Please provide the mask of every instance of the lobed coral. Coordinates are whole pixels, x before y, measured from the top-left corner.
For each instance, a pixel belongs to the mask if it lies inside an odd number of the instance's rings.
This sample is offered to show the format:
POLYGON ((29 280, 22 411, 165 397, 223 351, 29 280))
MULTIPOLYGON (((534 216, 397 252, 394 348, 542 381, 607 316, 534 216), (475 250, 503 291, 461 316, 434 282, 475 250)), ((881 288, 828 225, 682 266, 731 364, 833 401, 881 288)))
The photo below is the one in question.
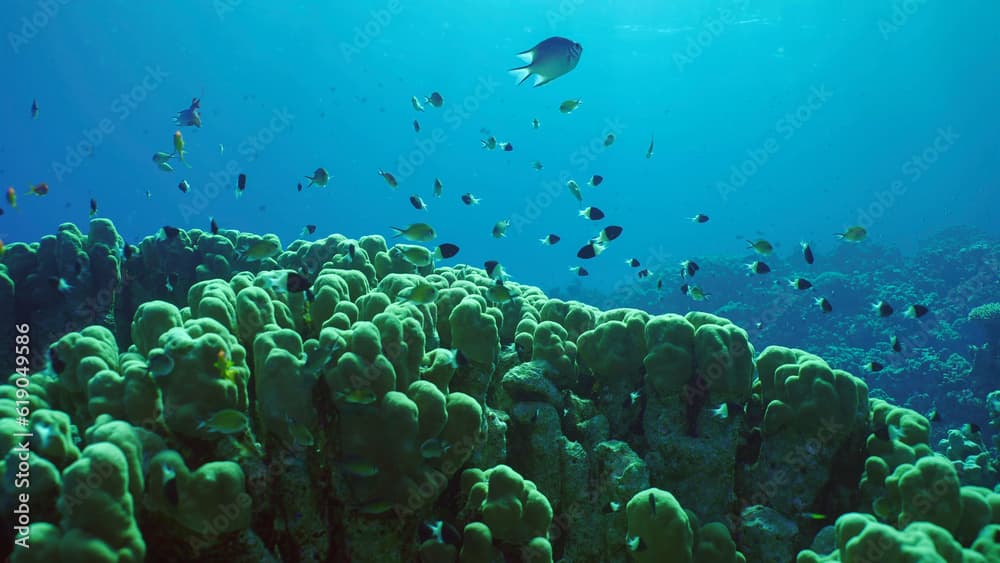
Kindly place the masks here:
MULTIPOLYGON (((580 302, 550 299, 539 289, 508 281, 501 292, 485 271, 467 266, 435 267, 431 253, 374 236, 353 240, 336 234, 315 242, 295 241, 283 249, 277 237, 222 231, 214 235, 195 230, 146 238, 126 254, 110 222, 93 222, 86 238, 72 225, 34 245, 12 244, 2 261, 0 289, 14 295, 16 319, 35 322, 25 303, 56 297, 31 286, 32 270, 75 274, 74 262, 82 264, 74 300, 104 281, 113 289, 98 318, 59 327, 42 349, 45 365, 0 384, 0 436, 4 507, 16 510, 21 462, 31 466, 32 523, 25 529, 31 550, 9 548, 15 561, 60 560, 132 561, 198 559, 412 561, 690 561, 727 563, 786 560, 815 540, 833 554, 803 551, 798 561, 850 561, 875 544, 891 557, 995 557, 1000 496, 985 487, 990 467, 982 446, 952 433, 944 446, 955 462, 932 453, 928 418, 870 396, 865 382, 803 350, 770 346, 757 355, 747 332, 728 319, 707 313, 653 315, 637 309, 600 310, 580 302), (23 460, 19 432, 32 434, 23 460), (816 536, 827 517, 837 525, 816 536)), ((63 321, 65 314, 39 309, 63 321)))

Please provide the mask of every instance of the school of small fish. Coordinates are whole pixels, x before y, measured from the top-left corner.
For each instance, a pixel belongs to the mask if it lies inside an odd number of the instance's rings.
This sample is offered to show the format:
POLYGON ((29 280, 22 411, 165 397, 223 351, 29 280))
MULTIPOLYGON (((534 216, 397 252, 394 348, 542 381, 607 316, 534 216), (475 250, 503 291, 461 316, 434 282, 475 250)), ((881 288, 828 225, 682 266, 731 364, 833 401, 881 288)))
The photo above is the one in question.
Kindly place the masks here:
MULTIPOLYGON (((561 37, 549 37, 517 55, 527 64, 509 70, 521 84, 533 77, 533 87, 540 87, 568 74, 577 68, 584 50, 580 43, 561 37)), ((176 161, 192 169, 182 127, 202 128, 201 97, 193 97, 187 108, 175 112, 171 121, 174 128, 171 151, 154 151, 151 159, 157 170, 173 174, 176 161)), ((460 251, 459 245, 447 242, 430 249, 418 244, 397 244, 393 250, 401 259, 421 268, 431 266, 434 261, 454 258, 460 251)), ((579 247, 576 257, 587 262, 597 258, 625 231, 620 224, 606 226, 579 247)), ((228 408, 199 423, 199 430, 229 434, 241 432, 249 423, 243 413, 228 408)), ((487 275, 496 282, 487 292, 491 302, 504 303, 517 299, 517 291, 503 282, 508 276, 498 261, 489 259, 484 265, 487 275)), ((678 286, 682 294, 694 301, 707 301, 712 295, 691 281, 702 268, 693 260, 684 260, 680 265, 678 286)), ((773 272, 765 260, 774 253, 775 245, 761 238, 747 241, 747 249, 758 258, 746 264, 748 275, 765 276, 773 272)), ((429 223, 416 222, 403 226, 392 226, 393 236, 415 243, 430 243, 438 238, 437 230, 429 223)), ((275 241, 263 238, 235 250, 240 258, 248 262, 264 260, 279 254, 280 248, 275 241)), ((587 221, 599 222, 609 218, 607 213, 595 206, 584 206, 585 192, 576 180, 568 179, 565 187, 579 204, 578 216, 587 221)), ((435 286, 424 283, 404 289, 397 296, 398 300, 421 305, 434 302, 437 295, 435 286)), ((445 97, 437 90, 427 95, 410 97, 411 108, 429 119, 431 113, 445 106, 445 97)), ((308 183, 297 182, 296 190, 328 187, 334 178, 324 166, 318 166, 309 174, 300 174, 308 183)), ((336 401, 351 405, 368 405, 377 401, 373 391, 367 388, 340 391, 336 401)), ((640 280, 655 279, 657 292, 665 290, 664 276, 641 266, 640 258, 632 257, 624 262, 640 280)), ((154 377, 168 377, 173 369, 173 360, 168 354, 150 357, 149 370, 154 377)), ((514 152, 514 142, 499 139, 483 128, 486 137, 479 142, 485 151, 514 152)), ((833 236, 846 243, 857 244, 867 239, 868 233, 863 226, 849 226, 833 236)), ((587 112, 582 97, 570 97, 561 102, 556 109, 564 116, 587 112)), ((220 377, 232 381, 238 374, 225 350, 220 350, 216 366, 220 377)), ((343 470, 356 477, 370 477, 378 469, 363 461, 344 464, 343 470)), ((310 293, 308 276, 297 274, 286 279, 287 291, 310 293)), ((425 458, 439 457, 448 450, 449 444, 429 440, 420 449, 425 458)), ((380 169, 376 172, 394 192, 408 175, 380 169)), ((289 431, 299 444, 312 443, 307 429, 289 418, 289 431)), ((491 232, 494 239, 506 239, 513 219, 506 217, 494 222, 491 232)), ((815 288, 811 280, 797 276, 786 281, 792 291, 806 291, 815 288)), ((871 305, 875 314, 882 319, 893 315, 896 309, 883 299, 871 305)), ((42 198, 51 192, 46 181, 30 185, 25 195, 42 198)), ((429 206, 418 192, 408 195, 409 204, 418 212, 426 212, 429 206)), ((241 171, 235 178, 235 196, 241 198, 248 186, 248 175, 241 171)), ((905 311, 905 316, 916 319, 930 312, 926 305, 913 303, 905 311)), ((802 259, 809 266, 814 265, 815 256, 810 243, 802 241, 800 245, 802 259)), ((825 296, 817 296, 814 303, 822 314, 832 313, 835 307, 825 296)), ((585 182, 588 192, 604 185, 605 176, 593 173, 585 182)), ((607 133, 602 147, 620 150, 620 134, 607 133)), ((6 189, 6 201, 11 209, 18 210, 18 194, 13 186, 6 189)), ((63 278, 49 280, 60 293, 72 292, 73 286, 63 278)), ((477 206, 482 200, 469 191, 458 196, 465 206, 477 206)), ((552 247, 562 240, 557 233, 548 233, 539 239, 542 246, 552 247)), ((443 198, 445 183, 436 176, 430 190, 435 198, 443 198)), ((159 236, 166 240, 178 237, 179 229, 165 225, 159 236)), ((591 273, 578 263, 567 268, 573 276, 586 277, 591 273)), ((696 225, 709 223, 709 214, 698 213, 688 218, 696 225)), ((195 191, 186 178, 176 184, 182 195, 195 191)), ((304 237, 317 233, 317 225, 307 223, 299 234, 304 237)), ((645 160, 654 157, 655 136, 650 134, 645 160)), ((31 100, 30 117, 38 120, 40 113, 38 100, 31 100)), ((903 349, 898 336, 893 335, 889 347, 898 354, 903 349)), ((92 218, 98 213, 97 199, 89 197, 89 213, 92 218)), ((879 372, 885 365, 873 360, 865 367, 871 372, 879 372)), ((179 280, 168 275, 164 286, 170 293, 179 280)), ((542 122, 536 117, 527 122, 532 130, 540 130, 542 122)), ((210 231, 216 235, 220 228, 215 218, 210 216, 210 231)), ((420 134, 423 127, 415 118, 412 122, 413 133, 420 134)), ((535 159, 530 166, 540 173, 544 168, 542 162, 535 159)), ((352 243, 348 251, 353 261, 356 250, 352 243)), ((126 260, 133 247, 125 245, 126 260)), ((225 149, 220 143, 217 151, 221 157, 225 149)), ((0 256, 5 251, 0 239, 0 256)))

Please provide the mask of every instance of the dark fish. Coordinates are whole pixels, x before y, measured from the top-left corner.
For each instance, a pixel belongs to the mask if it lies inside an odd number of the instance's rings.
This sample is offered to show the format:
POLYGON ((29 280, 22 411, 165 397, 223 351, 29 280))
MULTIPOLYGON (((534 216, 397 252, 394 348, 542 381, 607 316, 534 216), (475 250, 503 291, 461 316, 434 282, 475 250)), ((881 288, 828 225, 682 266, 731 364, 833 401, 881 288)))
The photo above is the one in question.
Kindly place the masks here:
POLYGON ((640 262, 638 259, 634 258, 629 258, 631 259, 626 260, 626 264, 633 268, 638 267, 640 266, 640 262))
POLYGON ((178 185, 178 189, 183 193, 187 193, 190 189, 190 185, 188 181, 186 180, 181 180, 178 185))
POLYGON ((484 264, 484 269, 486 272, 488 277, 493 278, 494 272, 499 264, 499 262, 495 260, 487 260, 484 264))
POLYGON ((803 241, 800 243, 801 245, 803 256, 807 264, 814 264, 814 255, 809 243, 803 241))
POLYGON ((168 285, 173 287, 177 285, 179 281, 179 274, 176 272, 169 272, 166 277, 168 285))
POLYGON ((314 234, 317 228, 317 226, 312 224, 307 224, 305 227, 305 231, 310 235, 314 234))
POLYGON ((300 293, 308 290, 312 283, 304 276, 295 272, 290 272, 287 274, 286 285, 287 290, 291 293, 300 293))
POLYGON ((707 215, 699 213, 690 219, 694 222, 700 223, 704 223, 708 222, 710 218, 707 215))
POLYGON ((39 107, 36 100, 33 99, 33 101, 31 107, 31 116, 33 119, 37 119, 39 114, 39 107))
POLYGON ((979 425, 974 423, 966 423, 962 428, 963 433, 968 434, 978 434, 982 431, 979 425))
POLYGON ((297 191, 300 192, 301 192, 303 188, 301 183, 298 183, 297 186, 297 191))
POLYGON ((604 241, 613 241, 621 235, 623 231, 622 227, 613 225, 605 228, 601 232, 600 238, 604 241))
POLYGON ((349 244, 348 249, 348 253, 352 261, 355 259, 356 251, 356 249, 354 244, 349 244))
POLYGON ((639 279, 642 279, 647 277, 652 273, 647 269, 641 269, 637 274, 639 279))
POLYGON ((878 303, 873 304, 873 308, 877 311, 880 317, 886 317, 891 315, 894 311, 893 307, 887 303, 883 301, 879 301, 878 303))
POLYGON ((439 108, 443 105, 443 97, 440 93, 435 91, 429 96, 425 97, 425 102, 428 103, 434 107, 439 108))
POLYGON ((171 226, 163 226, 162 229, 167 240, 172 240, 177 238, 179 234, 180 230, 178 228, 171 226))
POLYGON ((684 284, 680 286, 680 290, 682 294, 687 295, 687 294, 689 290, 689 286, 688 284, 684 284))
POLYGON ((662 290, 663 286, 663 280, 661 279, 660 278, 657 282, 657 288, 658 290, 662 290))
POLYGON ((177 506, 179 503, 179 493, 176 477, 171 477, 163 483, 163 490, 164 496, 173 506, 177 506))
POLYGON ((419 133, 421 127, 420 126, 419 122, 416 120, 414 120, 413 123, 413 128, 415 132, 419 133))
POLYGON ((242 193, 246 187, 246 182, 247 178, 245 173, 240 173, 238 177, 238 185, 237 183, 238 192, 242 193))
POLYGON ((793 280, 790 280, 789 284, 794 288, 800 290, 804 290, 812 287, 812 283, 807 280, 803 278, 797 278, 793 280))
POLYGON ((579 277, 584 277, 589 276, 589 271, 582 267, 577 267, 576 272, 579 277))
POLYGON ((454 256, 459 252, 459 248, 457 245, 449 243, 443 243, 436 248, 435 254, 441 258, 446 259, 450 258, 454 256))
POLYGON ((215 219, 211 217, 210 224, 210 228, 211 232, 213 235, 217 235, 219 231, 219 227, 215 219))
POLYGON ((867 366, 868 370, 872 372, 878 372, 884 369, 884 365, 876 361, 872 361, 867 366))
POLYGON ((819 305, 823 313, 827 313, 832 312, 833 309, 831 303, 824 297, 820 298, 817 298, 815 302, 819 305))
POLYGON ((455 352, 454 357, 456 365, 461 368, 469 366, 469 360, 467 356, 458 348, 455 352))
POLYGON ((60 359, 55 349, 56 348, 49 348, 49 359, 53 370, 56 374, 60 374, 64 371, 66 367, 66 363, 60 359))
POLYGON ((502 148, 502 150, 506 152, 510 152, 514 150, 512 143, 507 142, 501 144, 502 148))
POLYGON ((90 216, 94 216, 97 212, 98 207, 96 199, 92 198, 90 200, 90 216))
POLYGON ((418 210, 422 210, 426 209, 426 205, 423 201, 418 195, 414 194, 409 197, 409 201, 414 208, 418 210))
POLYGON ((536 408, 530 418, 531 423, 537 423, 540 412, 540 409, 536 408))
POLYGON ((685 274, 689 277, 693 277, 700 268, 698 264, 692 260, 686 260, 681 263, 682 269, 681 273, 683 278, 685 274))
POLYGON ((889 432, 889 428, 886 424, 882 424, 874 429, 873 433, 875 437, 881 440, 886 441, 890 441, 891 437, 889 432))
POLYGON ((136 248, 129 244, 125 244, 124 248, 123 249, 123 254, 126 260, 130 259, 131 257, 134 253, 134 248, 136 248))
POLYGON ((549 234, 541 240, 542 244, 549 245, 553 245, 558 243, 562 238, 555 234, 549 234))
POLYGON ((589 183, 591 186, 596 187, 600 185, 603 181, 604 180, 603 176, 599 175, 593 175, 590 180, 589 183))
POLYGON ((579 212, 579 216, 595 221, 603 219, 605 217, 605 213, 597 207, 587 207, 579 212))
POLYGON ((919 318, 923 316, 929 312, 929 308, 923 305, 918 304, 914 304, 909 307, 905 313, 906 316, 912 318, 919 318))
POLYGON ((771 270, 769 266, 765 263, 761 261, 756 261, 747 265, 749 270, 756 274, 762 274, 769 273, 771 270))
POLYGON ((932 408, 930 412, 927 415, 927 419, 931 422, 941 422, 942 418, 939 412, 936 408, 932 408))
POLYGON ((580 248, 577 254, 577 257, 583 259, 588 259, 593 258, 603 251, 603 247, 596 244, 592 241, 580 248))
POLYGON ((746 409, 743 404, 731 401, 725 402, 728 417, 730 418, 734 417, 738 415, 746 415, 746 409))
POLYGON ((895 352, 901 352, 901 344, 897 336, 893 334, 890 341, 892 350, 895 352))

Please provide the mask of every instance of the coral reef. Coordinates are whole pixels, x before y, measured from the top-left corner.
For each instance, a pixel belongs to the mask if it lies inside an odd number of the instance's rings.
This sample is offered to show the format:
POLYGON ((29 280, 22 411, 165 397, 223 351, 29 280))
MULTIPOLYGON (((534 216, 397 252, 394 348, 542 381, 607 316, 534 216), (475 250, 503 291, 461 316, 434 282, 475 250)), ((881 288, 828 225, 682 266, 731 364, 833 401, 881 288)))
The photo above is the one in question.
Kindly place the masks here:
MULTIPOLYGON (((939 428, 938 454, 931 447, 933 417, 876 396, 868 382, 807 350, 771 345, 756 353, 752 335, 729 319, 703 312, 653 314, 635 308, 600 309, 582 302, 549 298, 539 289, 507 280, 501 287, 483 270, 469 266, 437 267, 431 254, 372 235, 355 241, 339 235, 282 246, 276 236, 232 232, 166 231, 127 247, 108 221, 94 220, 86 237, 72 224, 38 243, 10 245, 0 264, 0 306, 9 306, 16 326, 29 326, 32 365, 23 365, 0 384, 0 437, 4 513, 12 530, 5 547, 12 561, 318 561, 443 562, 666 561, 707 563, 855 561, 875 549, 885 561, 932 560, 996 561, 1000 504, 992 455, 977 427, 939 428), (71 287, 41 283, 54 276, 71 287)), ((999 393, 972 391, 968 398, 996 424, 1000 417, 999 393)))

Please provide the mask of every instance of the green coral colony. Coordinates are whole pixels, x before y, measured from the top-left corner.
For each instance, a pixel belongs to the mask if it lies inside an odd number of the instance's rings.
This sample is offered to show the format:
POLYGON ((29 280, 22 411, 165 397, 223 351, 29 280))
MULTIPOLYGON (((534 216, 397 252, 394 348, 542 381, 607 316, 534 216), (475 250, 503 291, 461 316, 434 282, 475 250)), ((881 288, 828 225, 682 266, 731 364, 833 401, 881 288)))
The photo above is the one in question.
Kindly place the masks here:
MULTIPOLYGON (((949 433, 949 458, 932 452, 926 416, 870 397, 865 382, 805 351, 772 346, 757 353, 744 330, 718 316, 697 312, 654 316, 634 309, 600 310, 582 303, 548 299, 539 289, 508 281, 498 299, 495 280, 478 267, 415 265, 379 236, 296 241, 283 250, 275 235, 165 231, 129 247, 108 220, 94 219, 86 236, 70 223, 35 244, 10 244, 0 266, 0 317, 32 342, 33 369, 12 374, 0 390, 5 514, 13 514, 11 541, 30 542, 30 549, 13 549, 12 562, 97 561, 622 562, 1000 562, 1000 492, 986 488, 989 459, 964 463, 968 444, 960 431, 949 433), (77 283, 55 289, 43 279, 74 278, 77 283), (290 280, 311 279, 306 290, 290 280)), ((1000 393, 993 393, 991 414, 1000 419, 1000 393)))

